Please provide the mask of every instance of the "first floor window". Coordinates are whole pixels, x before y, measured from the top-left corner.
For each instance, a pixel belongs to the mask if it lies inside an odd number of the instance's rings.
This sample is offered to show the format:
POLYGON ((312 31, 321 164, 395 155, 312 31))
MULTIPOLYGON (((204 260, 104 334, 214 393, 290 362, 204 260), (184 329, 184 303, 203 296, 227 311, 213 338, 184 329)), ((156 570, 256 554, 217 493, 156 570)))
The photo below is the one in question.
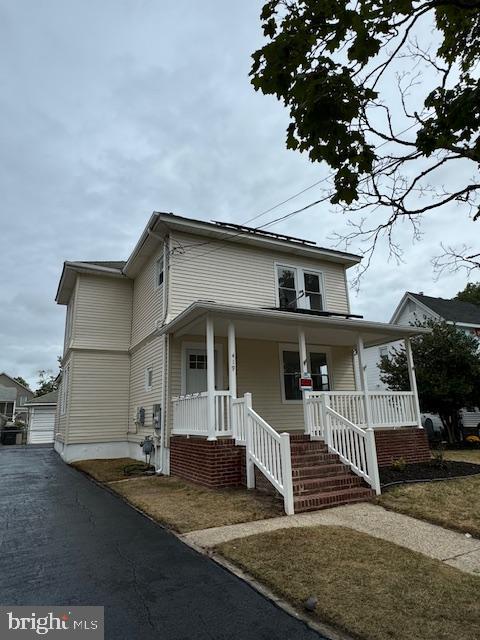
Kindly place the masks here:
POLYGON ((147 367, 145 371, 145 390, 147 391, 151 391, 153 386, 153 368, 151 367, 147 367))
POLYGON ((0 415, 5 415, 10 421, 13 417, 14 402, 0 402, 0 415))
POLYGON ((61 387, 60 394, 60 413, 64 414, 68 411, 69 391, 70 365, 71 364, 67 364, 64 368, 62 375, 61 387))
MULTIPOLYGON (((299 380, 301 376, 300 359, 299 352, 292 350, 282 350, 283 380, 284 400, 302 400, 302 393, 299 387, 299 380)), ((327 359, 326 354, 321 352, 310 352, 308 355, 313 386, 313 390, 318 391, 326 391, 330 389, 327 359)))

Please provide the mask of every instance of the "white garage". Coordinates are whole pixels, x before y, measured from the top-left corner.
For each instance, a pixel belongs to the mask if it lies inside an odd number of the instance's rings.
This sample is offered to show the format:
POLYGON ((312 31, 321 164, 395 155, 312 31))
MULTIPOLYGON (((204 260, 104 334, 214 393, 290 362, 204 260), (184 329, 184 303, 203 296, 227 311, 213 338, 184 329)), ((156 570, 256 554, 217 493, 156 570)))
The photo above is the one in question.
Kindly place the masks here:
POLYGON ((54 391, 41 396, 34 398, 27 403, 28 411, 28 425, 27 444, 48 444, 54 442, 54 432, 55 420, 58 392, 54 391))

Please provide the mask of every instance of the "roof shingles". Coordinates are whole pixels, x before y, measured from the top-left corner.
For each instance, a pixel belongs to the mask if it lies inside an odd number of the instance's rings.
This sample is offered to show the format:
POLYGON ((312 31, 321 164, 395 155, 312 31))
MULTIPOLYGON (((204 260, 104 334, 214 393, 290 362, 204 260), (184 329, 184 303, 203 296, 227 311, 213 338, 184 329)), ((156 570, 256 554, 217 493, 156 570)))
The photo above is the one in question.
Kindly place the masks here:
POLYGON ((446 299, 433 297, 411 292, 408 292, 411 296, 430 309, 446 321, 469 324, 480 325, 480 305, 470 303, 455 299, 446 299))

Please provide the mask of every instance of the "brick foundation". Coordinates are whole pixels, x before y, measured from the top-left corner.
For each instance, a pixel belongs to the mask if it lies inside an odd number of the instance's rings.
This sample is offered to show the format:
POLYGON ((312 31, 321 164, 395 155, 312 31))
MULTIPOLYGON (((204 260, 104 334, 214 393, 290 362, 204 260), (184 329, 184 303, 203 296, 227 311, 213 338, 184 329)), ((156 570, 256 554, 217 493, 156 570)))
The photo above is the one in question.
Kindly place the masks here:
POLYGON ((192 482, 211 488, 223 488, 241 485, 244 476, 245 456, 244 447, 236 446, 234 439, 219 439, 215 441, 209 441, 204 438, 180 436, 172 436, 170 440, 170 470, 171 474, 192 482))
POLYGON ((423 462, 430 460, 430 451, 426 432, 424 429, 412 428, 403 428, 399 429, 383 429, 375 430, 375 437, 377 453, 378 467, 390 466, 396 460, 403 458, 407 464, 423 462))

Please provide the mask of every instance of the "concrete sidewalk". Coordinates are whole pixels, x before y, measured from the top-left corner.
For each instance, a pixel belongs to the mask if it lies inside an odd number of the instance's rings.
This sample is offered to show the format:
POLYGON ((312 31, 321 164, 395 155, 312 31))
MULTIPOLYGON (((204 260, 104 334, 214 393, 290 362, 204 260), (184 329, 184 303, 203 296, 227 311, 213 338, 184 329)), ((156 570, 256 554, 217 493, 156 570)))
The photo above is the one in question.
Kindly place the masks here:
POLYGON ((444 562, 464 572, 480 575, 480 540, 401 514, 386 510, 382 507, 368 503, 359 503, 310 513, 275 518, 242 524, 219 527, 186 533, 183 538, 187 541, 201 547, 210 548, 226 541, 283 528, 309 526, 327 525, 344 526, 386 540, 444 562))

